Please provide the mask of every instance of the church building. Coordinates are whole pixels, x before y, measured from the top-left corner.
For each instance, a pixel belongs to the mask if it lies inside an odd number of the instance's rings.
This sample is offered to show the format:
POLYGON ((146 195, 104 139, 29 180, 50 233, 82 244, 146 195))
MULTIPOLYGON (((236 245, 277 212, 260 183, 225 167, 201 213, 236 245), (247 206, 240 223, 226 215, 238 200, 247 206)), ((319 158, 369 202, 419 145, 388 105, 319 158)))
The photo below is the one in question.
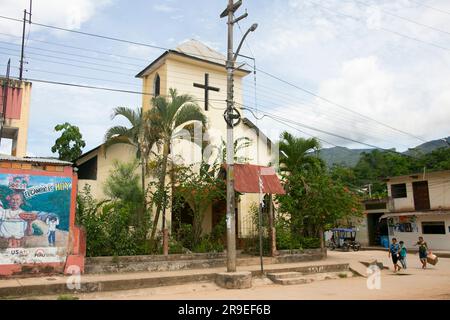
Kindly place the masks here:
MULTIPOLYGON (((135 77, 142 79, 144 93, 141 101, 144 112, 152 108, 151 97, 169 94, 169 89, 176 89, 179 94, 188 94, 194 97, 207 118, 207 129, 202 138, 209 144, 219 148, 226 140, 226 123, 224 119, 227 91, 227 74, 225 66, 226 57, 197 40, 191 40, 181 44, 174 50, 168 50, 151 63, 135 77)), ((277 154, 275 146, 259 129, 252 121, 245 117, 242 108, 243 102, 243 78, 252 73, 237 64, 237 68, 234 73, 234 96, 235 106, 242 116, 242 120, 234 129, 234 140, 245 137, 251 139, 251 145, 239 152, 236 156, 245 160, 237 164, 235 169, 236 189, 242 196, 237 197, 236 210, 237 233, 238 238, 248 237, 256 230, 250 213, 252 205, 258 205, 260 199, 258 177, 261 166, 268 167, 275 163, 277 154)), ((116 144, 106 148, 102 145, 82 155, 76 162, 79 178, 79 190, 82 190, 85 184, 89 184, 94 197, 98 199, 104 198, 103 185, 113 167, 114 161, 129 162, 135 158, 136 151, 132 145, 116 144)), ((171 159, 180 159, 186 165, 198 163, 202 160, 202 148, 188 140, 174 140, 171 152, 171 159)), ((204 218, 203 227, 204 232, 209 233, 226 213, 225 202, 211 206, 204 218)), ((263 193, 275 194, 284 192, 274 170, 265 174, 263 181, 263 193)), ((166 221, 170 231, 172 217, 168 214, 166 221)))

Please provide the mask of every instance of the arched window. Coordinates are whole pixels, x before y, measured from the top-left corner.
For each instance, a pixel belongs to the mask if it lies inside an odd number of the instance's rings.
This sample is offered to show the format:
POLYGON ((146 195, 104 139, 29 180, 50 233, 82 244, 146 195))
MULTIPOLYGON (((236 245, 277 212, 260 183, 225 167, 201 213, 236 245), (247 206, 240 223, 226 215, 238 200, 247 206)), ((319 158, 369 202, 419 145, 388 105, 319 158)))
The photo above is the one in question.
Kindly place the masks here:
POLYGON ((159 74, 156 74, 154 81, 154 88, 153 92, 155 97, 159 96, 160 94, 160 78, 159 74))

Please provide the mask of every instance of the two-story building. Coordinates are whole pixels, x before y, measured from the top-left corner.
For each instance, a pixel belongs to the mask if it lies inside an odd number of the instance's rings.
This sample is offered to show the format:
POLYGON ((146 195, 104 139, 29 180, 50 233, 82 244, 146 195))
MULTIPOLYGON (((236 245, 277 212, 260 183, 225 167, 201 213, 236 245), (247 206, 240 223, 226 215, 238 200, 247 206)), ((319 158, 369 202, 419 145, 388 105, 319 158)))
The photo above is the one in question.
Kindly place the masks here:
POLYGON ((450 250, 450 170, 445 171, 433 172, 426 172, 402 176, 390 177, 386 178, 389 200, 389 211, 379 219, 387 219, 389 238, 390 240, 394 237, 405 242, 406 248, 413 248, 419 236, 423 236, 427 242, 431 250, 450 250))

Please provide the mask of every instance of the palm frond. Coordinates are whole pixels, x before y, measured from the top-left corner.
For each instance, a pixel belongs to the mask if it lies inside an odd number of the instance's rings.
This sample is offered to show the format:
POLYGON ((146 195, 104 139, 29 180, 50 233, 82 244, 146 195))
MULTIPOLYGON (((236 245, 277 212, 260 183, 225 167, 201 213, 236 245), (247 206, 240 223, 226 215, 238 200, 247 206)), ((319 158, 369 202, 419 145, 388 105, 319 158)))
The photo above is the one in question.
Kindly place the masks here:
POLYGON ((196 103, 184 103, 179 110, 175 117, 174 122, 173 128, 177 128, 181 126, 184 126, 192 122, 196 121, 201 122, 202 125, 205 126, 207 122, 207 118, 196 103))
POLYGON ((138 110, 134 110, 130 108, 126 107, 117 107, 113 109, 113 112, 111 118, 113 119, 119 116, 121 116, 127 119, 133 128, 139 125, 142 111, 141 107, 136 109, 138 110))

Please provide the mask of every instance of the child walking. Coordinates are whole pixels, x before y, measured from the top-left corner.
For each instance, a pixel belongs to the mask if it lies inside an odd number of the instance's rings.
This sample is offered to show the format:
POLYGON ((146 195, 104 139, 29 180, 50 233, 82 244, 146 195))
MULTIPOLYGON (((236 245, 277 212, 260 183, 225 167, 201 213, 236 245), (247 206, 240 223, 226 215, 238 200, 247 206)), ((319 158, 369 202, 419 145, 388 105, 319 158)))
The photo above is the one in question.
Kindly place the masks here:
POLYGON ((403 269, 407 269, 407 250, 405 246, 403 241, 401 241, 399 242, 400 248, 399 259, 401 264, 403 268, 403 269))

